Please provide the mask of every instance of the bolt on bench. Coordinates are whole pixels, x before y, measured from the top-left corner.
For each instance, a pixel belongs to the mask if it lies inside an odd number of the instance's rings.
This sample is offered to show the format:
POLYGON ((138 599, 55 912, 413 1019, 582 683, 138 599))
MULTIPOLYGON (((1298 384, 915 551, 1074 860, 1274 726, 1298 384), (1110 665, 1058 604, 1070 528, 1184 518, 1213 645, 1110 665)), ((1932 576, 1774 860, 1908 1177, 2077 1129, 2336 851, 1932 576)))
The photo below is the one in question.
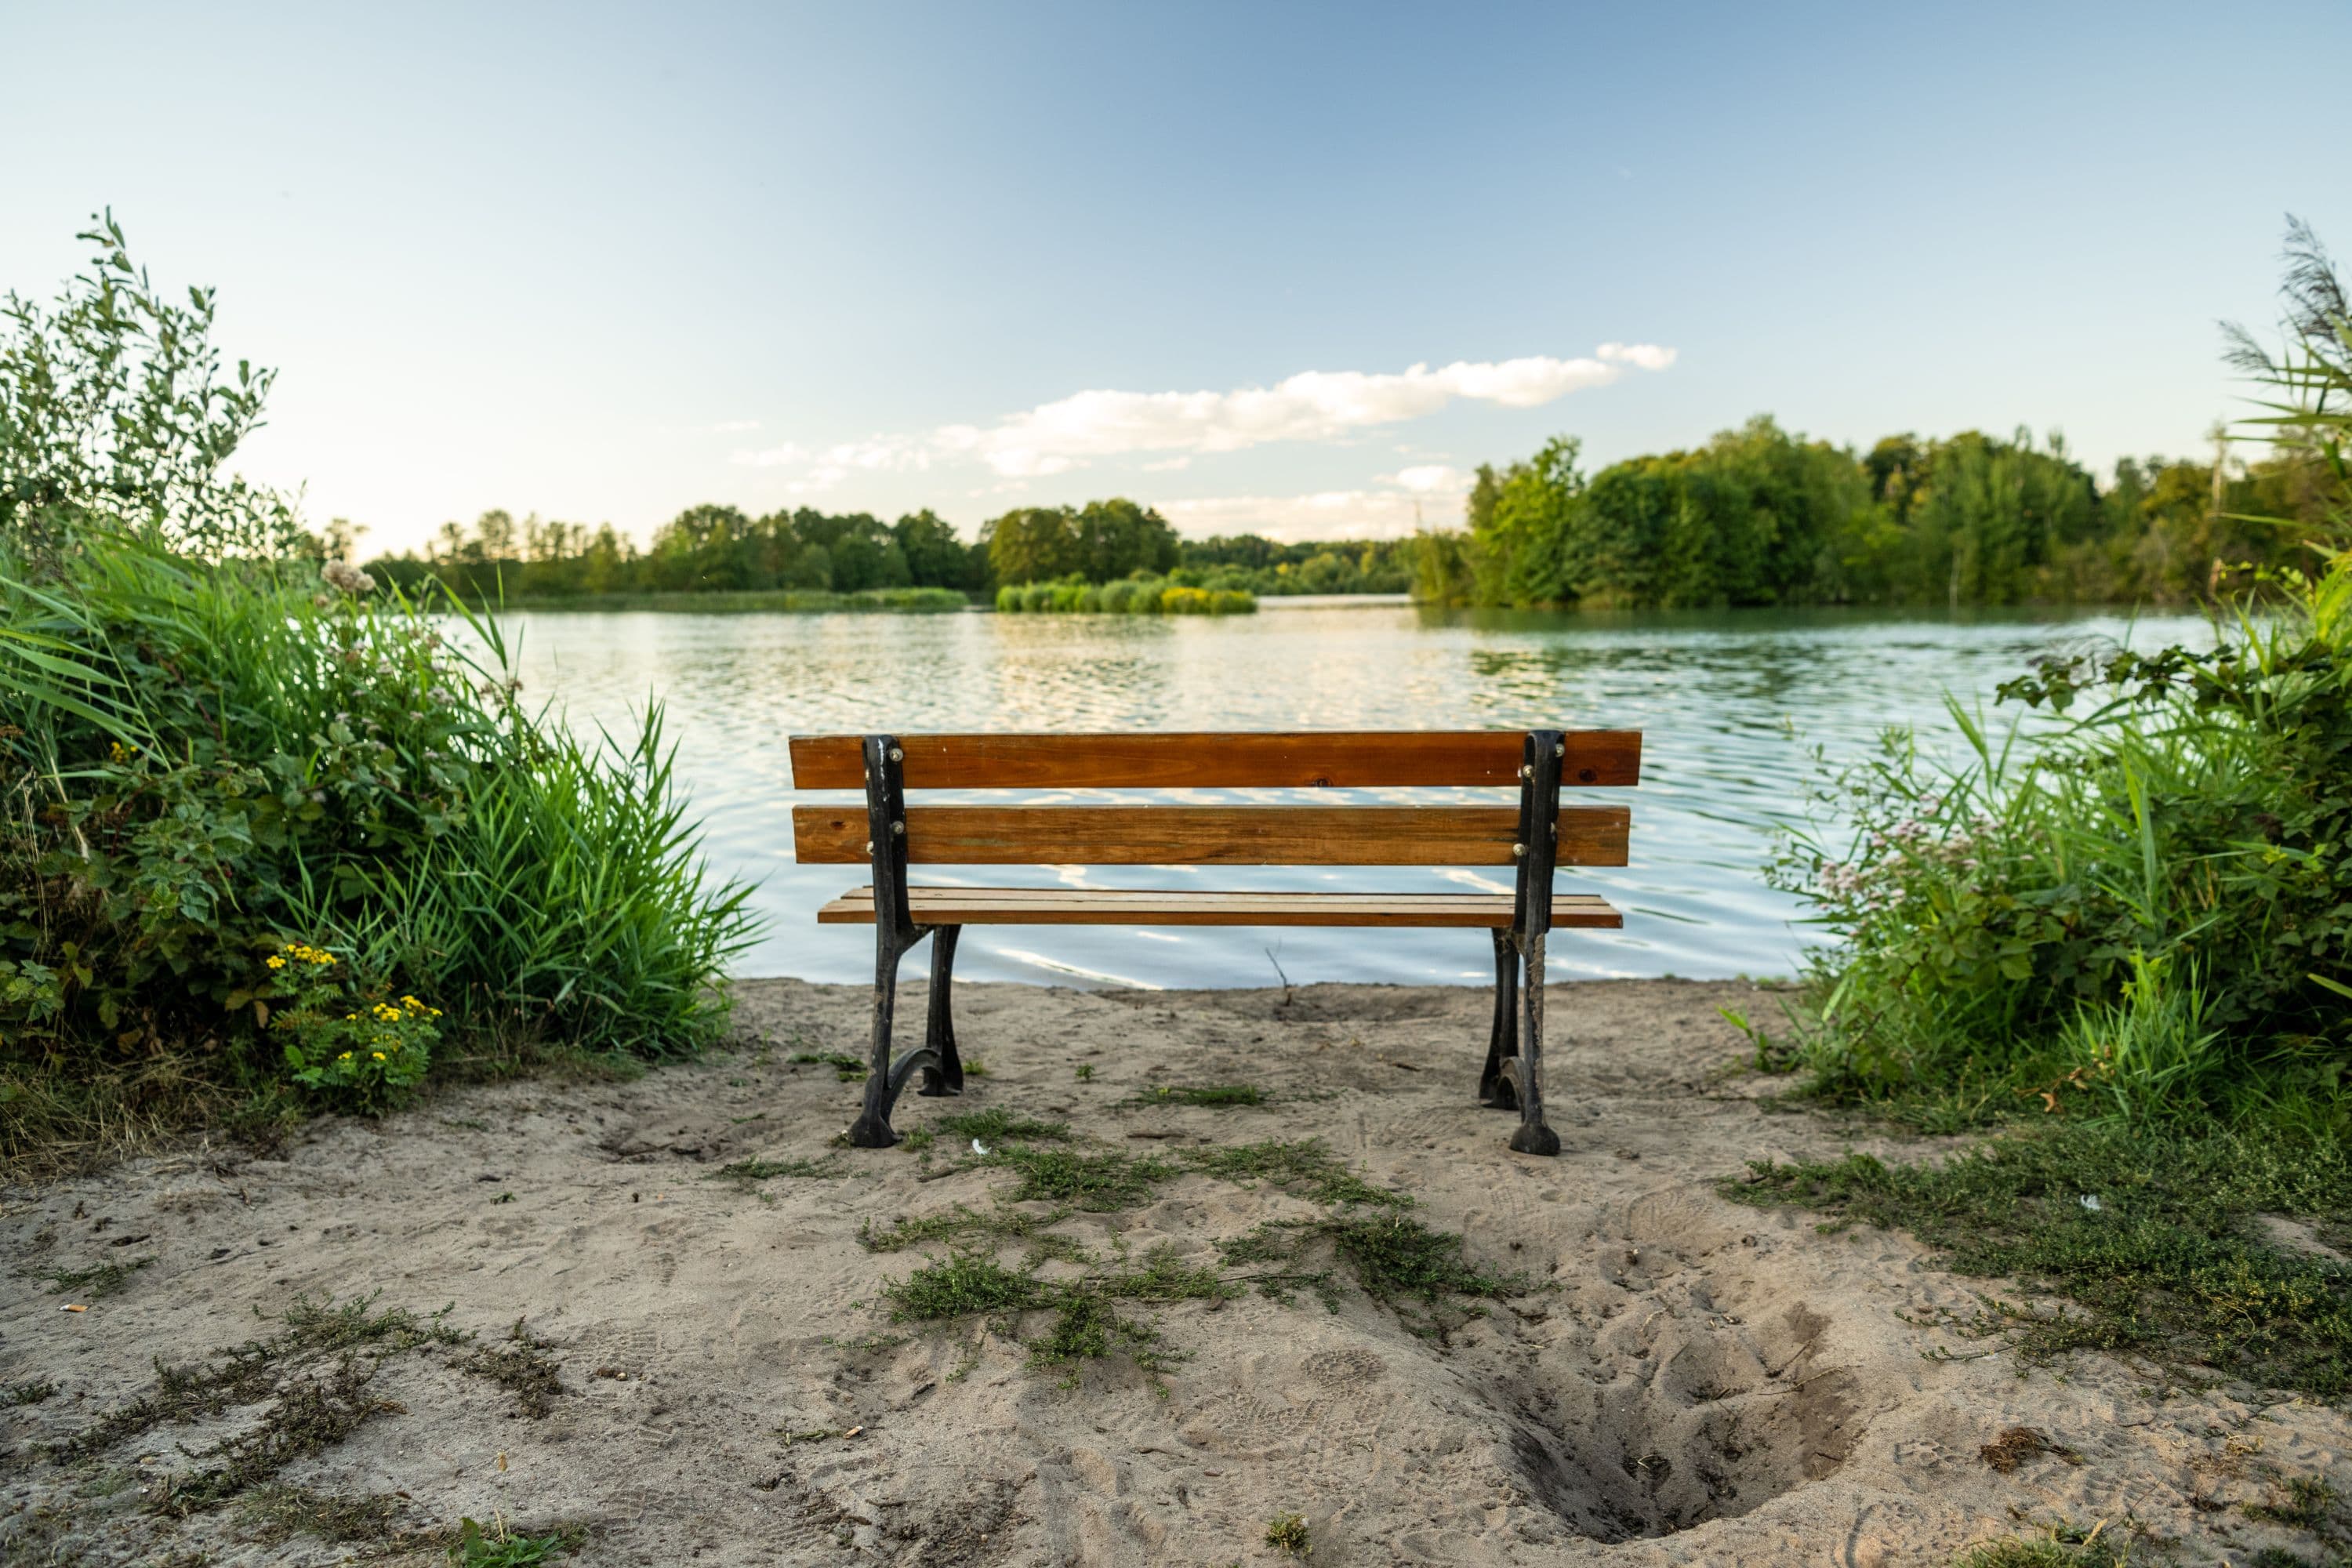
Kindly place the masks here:
POLYGON ((1488 928, 1496 973, 1494 1016, 1479 1100, 1521 1115, 1508 1146, 1526 1154, 1557 1154, 1559 1139, 1545 1122, 1540 1081, 1545 940, 1553 928, 1620 928, 1622 916, 1598 896, 1554 894, 1554 867, 1626 865, 1631 813, 1625 807, 1560 806, 1560 787, 1633 786, 1639 781, 1639 731, 1538 731, 872 735, 793 737, 789 749, 797 789, 864 790, 865 808, 803 805, 793 811, 797 859, 804 863, 869 863, 873 879, 821 908, 818 921, 877 926, 870 1078, 849 1142, 865 1148, 896 1143, 889 1115, 913 1073, 922 1072, 921 1095, 958 1095, 963 1088, 950 997, 956 941, 965 924, 1081 924, 1488 928), (1360 893, 911 887, 911 864, 1515 866, 1514 894, 1360 893), (1451 787, 1516 785, 1514 805, 908 805, 906 790, 1451 787), (926 937, 933 938, 926 1043, 894 1058, 892 1034, 898 961, 926 937))

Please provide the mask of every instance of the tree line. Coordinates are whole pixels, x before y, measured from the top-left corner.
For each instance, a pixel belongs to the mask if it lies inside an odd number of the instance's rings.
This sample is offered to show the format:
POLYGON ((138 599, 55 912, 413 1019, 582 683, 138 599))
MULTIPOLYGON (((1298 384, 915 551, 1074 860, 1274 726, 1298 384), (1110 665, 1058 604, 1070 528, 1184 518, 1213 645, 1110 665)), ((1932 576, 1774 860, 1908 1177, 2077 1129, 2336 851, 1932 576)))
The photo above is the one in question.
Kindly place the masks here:
POLYGON ((1428 602, 1477 605, 1636 607, 1866 604, 1979 605, 2045 601, 2181 603, 2210 595, 2225 567, 2284 563, 2301 548, 2293 532, 2249 518, 2310 516, 2311 463, 2289 453, 2242 465, 2125 458, 2103 489, 2055 435, 2040 443, 2022 429, 2007 439, 1971 431, 1937 441, 1889 436, 1865 452, 1790 434, 1765 416, 1694 449, 1628 458, 1587 475, 1574 437, 1558 437, 1525 461, 1478 468, 1462 530, 1424 532, 1414 541, 1413 593, 1428 602))
MULTIPOLYGON (((1404 592, 1412 580, 1410 542, 1342 542, 1289 545, 1250 533, 1185 542, 1158 510, 1121 497, 1076 506, 1018 508, 984 522, 971 543, 929 509, 886 522, 866 512, 832 514, 803 507, 755 517, 733 506, 696 505, 661 526, 644 550, 617 530, 488 510, 470 525, 445 522, 424 552, 382 556, 368 570, 408 587, 433 577, 468 595, 521 600, 672 593, 805 591, 847 595, 903 588, 934 588, 979 596, 1034 583, 1103 584, 1144 576, 1185 588, 1261 594, 1404 592)), ((347 552, 351 531, 338 523, 322 549, 347 552)))

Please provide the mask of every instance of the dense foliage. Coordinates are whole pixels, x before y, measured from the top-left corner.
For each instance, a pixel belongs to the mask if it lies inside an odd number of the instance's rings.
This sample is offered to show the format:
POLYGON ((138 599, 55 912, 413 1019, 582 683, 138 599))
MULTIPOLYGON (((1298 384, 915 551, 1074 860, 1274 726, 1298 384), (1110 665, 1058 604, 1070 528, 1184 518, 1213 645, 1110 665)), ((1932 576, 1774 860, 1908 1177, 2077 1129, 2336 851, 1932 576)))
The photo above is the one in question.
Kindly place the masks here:
POLYGON ((1841 816, 1858 825, 1846 849, 1803 840, 1782 868, 1842 940, 1819 964, 1819 1026, 1807 1052, 1827 1086, 1971 1115, 2009 1103, 2145 1122, 2256 1117, 2352 1131, 2352 489, 2344 462, 2352 420, 2352 312, 2315 243, 2297 230, 2288 298, 2294 349, 2275 362, 2242 342, 2242 363, 2279 392, 2255 433, 2276 447, 2270 471, 2294 471, 2333 517, 2308 571, 2284 565, 2263 574, 2264 606, 2222 618, 2215 648, 2050 658, 2002 692, 2063 719, 1996 738, 1956 710, 1973 753, 1950 766, 1896 734, 1882 757, 1841 780, 1841 816))
POLYGON ((1223 615, 1255 613, 1256 598, 1245 590, 1202 587, 1180 579, 1140 573, 1098 584, 1074 576, 1056 582, 1008 584, 997 590, 995 607, 1002 613, 1066 613, 1133 615, 1223 615))
POLYGON ((2033 601, 2179 603, 2210 596, 2224 566, 2290 563, 2297 537, 2252 517, 2311 517, 2319 477, 2298 451, 2223 468, 2158 458, 2122 461, 2104 493, 2056 437, 2040 445, 2022 430, 2008 440, 1969 431, 1938 442, 1890 437, 1864 453, 1795 436, 1762 416, 1696 449, 1626 459, 1587 476, 1576 440, 1563 437, 1507 469, 1479 468, 1462 531, 1423 533, 1415 542, 1414 593, 1439 604, 1604 608, 1841 604, 2005 605, 2033 601))
POLYGON ((1282 543, 1253 533, 1183 541, 1180 548, 1181 570, 1197 574, 1203 586, 1243 590, 1259 596, 1355 594, 1402 594, 1411 588, 1413 545, 1411 541, 1341 541, 1282 543))
POLYGON ((917 587, 965 593, 985 586, 989 574, 985 548, 963 544, 950 526, 926 510, 887 525, 867 513, 829 514, 805 508, 753 518, 732 506, 703 505, 688 509, 660 529, 646 552, 607 524, 595 529, 530 516, 519 522, 504 510, 486 512, 469 528, 445 523, 428 555, 387 556, 369 563, 369 572, 414 592, 436 581, 476 603, 661 594, 793 591, 848 595, 917 587))
POLYGON ((520 709, 494 623, 433 616, 299 536, 279 499, 221 477, 220 467, 257 419, 268 377, 241 371, 234 395, 209 391, 209 295, 180 311, 131 268, 110 224, 98 266, 47 312, 10 298, 0 381, 0 1154, 100 1142, 241 1095, 372 1107, 417 1079, 452 1040, 476 1056, 530 1039, 656 1053, 694 1047, 724 1017, 718 967, 746 934, 740 892, 707 882, 672 786, 655 715, 636 740, 586 746, 520 709))

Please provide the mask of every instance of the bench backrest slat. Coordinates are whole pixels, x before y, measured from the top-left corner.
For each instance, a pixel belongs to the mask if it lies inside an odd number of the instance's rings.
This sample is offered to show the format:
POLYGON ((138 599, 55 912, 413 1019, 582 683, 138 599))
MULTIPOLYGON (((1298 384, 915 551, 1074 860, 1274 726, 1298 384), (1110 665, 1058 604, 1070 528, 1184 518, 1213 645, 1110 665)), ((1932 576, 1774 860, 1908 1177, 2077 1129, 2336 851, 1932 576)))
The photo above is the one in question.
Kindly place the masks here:
MULTIPOLYGON (((1301 732, 944 734, 899 735, 905 788, 1442 787, 1517 784, 1525 736, 1516 731, 1308 731, 1301 732)), ((1631 786, 1639 783, 1641 732, 1595 731, 1568 732, 1560 782, 1568 787, 1631 786)), ((798 736, 789 742, 794 784, 800 789, 863 789, 865 781, 859 736, 798 736)))
MULTIPOLYGON (((1519 815, 1515 806, 1264 805, 1218 806, 1163 805, 913 806, 904 813, 908 861, 932 864, 1510 866, 1519 815)), ((796 806, 793 814, 797 858, 805 863, 865 863, 868 858, 868 817, 862 807, 796 806)), ((1558 865, 1625 866, 1631 814, 1623 807, 1569 807, 1559 812, 1558 865)))

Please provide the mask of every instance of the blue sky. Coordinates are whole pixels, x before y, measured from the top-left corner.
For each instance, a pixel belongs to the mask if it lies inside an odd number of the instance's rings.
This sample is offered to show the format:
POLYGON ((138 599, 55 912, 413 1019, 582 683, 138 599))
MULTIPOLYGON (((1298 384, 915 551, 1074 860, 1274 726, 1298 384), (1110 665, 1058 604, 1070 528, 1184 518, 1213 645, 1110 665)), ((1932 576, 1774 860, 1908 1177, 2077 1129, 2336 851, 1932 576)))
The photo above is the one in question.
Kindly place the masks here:
POLYGON ((2269 321, 2283 214, 2294 210, 2352 254, 2352 186, 2304 131, 2352 36, 2347 5, 1136 5, 101 7, 0 3, 12 67, 0 120, 9 158, 0 285, 45 296, 82 258, 72 233, 110 203, 158 279, 219 286, 224 347, 282 370, 270 422, 238 463, 397 548, 493 505, 649 532, 688 503, 938 510, 967 530, 1011 506, 1124 492, 1160 506, 1189 532, 1250 527, 1293 537, 1389 532, 1455 519, 1465 471, 1572 431, 1595 461, 1693 443, 1758 413, 1843 443, 1901 430, 2053 428, 2102 469, 2121 454, 2198 450, 2235 393, 2216 355, 2218 317, 2269 321))

